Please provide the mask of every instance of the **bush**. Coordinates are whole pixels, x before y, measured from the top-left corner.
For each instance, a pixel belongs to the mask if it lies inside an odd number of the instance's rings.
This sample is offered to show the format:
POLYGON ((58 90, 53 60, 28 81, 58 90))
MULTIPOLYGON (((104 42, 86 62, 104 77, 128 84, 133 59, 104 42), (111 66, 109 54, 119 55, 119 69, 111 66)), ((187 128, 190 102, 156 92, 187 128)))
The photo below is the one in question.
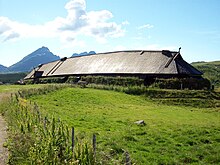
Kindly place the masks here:
POLYGON ((210 89, 210 87, 211 85, 209 80, 207 79, 199 78, 201 79, 193 78, 185 78, 177 79, 179 78, 175 78, 171 79, 157 79, 153 85, 155 87, 159 87, 161 89, 194 89, 199 90, 206 89, 210 89))
POLYGON ((73 76, 69 76, 66 82, 67 83, 73 84, 77 83, 80 79, 79 77, 73 76))
POLYGON ((100 84, 106 85, 121 86, 126 86, 124 87, 133 86, 140 86, 144 84, 144 80, 137 77, 117 77, 101 76, 84 76, 80 78, 82 79, 80 80, 85 81, 89 83, 100 84))
POLYGON ((43 78, 33 79, 25 80, 23 81, 27 84, 41 84, 56 83, 65 83, 68 79, 69 78, 65 76, 63 77, 53 77, 43 78))

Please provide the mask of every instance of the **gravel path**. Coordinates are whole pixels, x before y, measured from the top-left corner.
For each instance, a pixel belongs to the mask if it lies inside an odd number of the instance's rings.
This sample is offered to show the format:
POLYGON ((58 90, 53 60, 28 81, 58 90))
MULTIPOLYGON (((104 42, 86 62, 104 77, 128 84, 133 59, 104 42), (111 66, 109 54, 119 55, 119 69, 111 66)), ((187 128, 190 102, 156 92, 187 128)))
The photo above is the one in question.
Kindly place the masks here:
MULTIPOLYGON (((0 113, 0 165, 5 165, 7 164, 8 156, 8 152, 7 148, 3 147, 4 143, 6 142, 7 136, 7 125, 4 119, 0 113)), ((2 98, 6 96, 7 95, 1 94, 0 95, 0 103, 2 99, 2 98)))

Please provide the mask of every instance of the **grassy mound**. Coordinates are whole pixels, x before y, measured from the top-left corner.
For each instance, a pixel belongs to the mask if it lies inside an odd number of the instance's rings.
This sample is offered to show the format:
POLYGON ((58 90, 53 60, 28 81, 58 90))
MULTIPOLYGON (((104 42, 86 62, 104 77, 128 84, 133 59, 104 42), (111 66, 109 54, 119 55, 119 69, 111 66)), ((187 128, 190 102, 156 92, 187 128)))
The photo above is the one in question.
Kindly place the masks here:
POLYGON ((214 91, 202 90, 181 90, 163 89, 147 88, 143 86, 132 86, 128 87, 116 86, 103 85, 89 84, 88 88, 89 87, 97 89, 112 90, 120 92, 123 92, 127 94, 136 95, 144 95, 148 98, 159 103, 170 105, 187 106, 193 107, 210 108, 220 107, 220 93, 218 90, 214 91))
POLYGON ((211 62, 196 62, 192 63, 192 65, 204 73, 204 77, 210 80, 216 87, 220 87, 220 61, 215 61, 211 62))

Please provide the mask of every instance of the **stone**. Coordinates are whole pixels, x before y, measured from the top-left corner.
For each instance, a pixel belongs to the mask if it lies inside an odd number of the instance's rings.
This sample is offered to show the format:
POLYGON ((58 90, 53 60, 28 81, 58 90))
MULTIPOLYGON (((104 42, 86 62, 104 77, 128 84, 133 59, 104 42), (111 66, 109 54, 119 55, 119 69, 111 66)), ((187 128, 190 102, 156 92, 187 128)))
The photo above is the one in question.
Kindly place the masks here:
POLYGON ((141 125, 145 125, 147 124, 143 121, 145 120, 141 120, 134 122, 136 124, 141 125))

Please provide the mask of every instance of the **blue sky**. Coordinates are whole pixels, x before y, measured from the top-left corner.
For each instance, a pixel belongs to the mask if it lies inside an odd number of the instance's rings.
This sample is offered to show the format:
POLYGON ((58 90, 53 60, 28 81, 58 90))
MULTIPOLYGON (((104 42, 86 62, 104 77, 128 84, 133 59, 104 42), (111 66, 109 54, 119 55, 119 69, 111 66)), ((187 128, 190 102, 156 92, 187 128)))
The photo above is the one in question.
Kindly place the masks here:
POLYGON ((74 53, 78 53, 93 50, 97 52, 102 52, 122 50, 161 50, 165 49, 177 51, 179 47, 182 47, 181 52, 182 56, 188 62, 201 61, 211 61, 220 60, 220 0, 110 0, 60 0, 56 1, 52 0, 0 0, 0 64, 9 66, 20 60, 27 55, 39 48, 45 46, 49 48, 51 52, 62 57, 69 57, 74 53))

